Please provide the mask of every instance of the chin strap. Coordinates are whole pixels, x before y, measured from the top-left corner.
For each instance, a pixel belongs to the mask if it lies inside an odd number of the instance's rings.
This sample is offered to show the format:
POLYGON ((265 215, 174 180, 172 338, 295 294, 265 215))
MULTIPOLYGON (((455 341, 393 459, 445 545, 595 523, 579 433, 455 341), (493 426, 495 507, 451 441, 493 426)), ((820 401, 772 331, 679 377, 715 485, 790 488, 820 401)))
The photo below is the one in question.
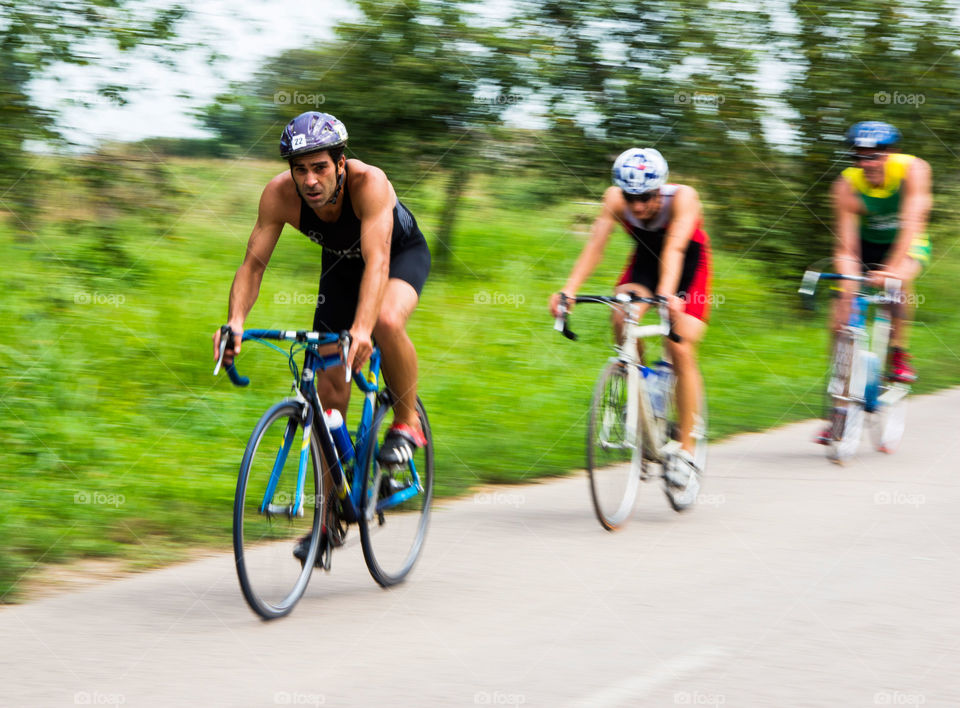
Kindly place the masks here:
POLYGON ((339 167, 337 167, 337 171, 338 175, 337 180, 337 185, 334 192, 333 197, 327 203, 331 205, 336 205, 339 196, 342 190, 344 182, 346 170, 342 172, 339 171, 339 167))

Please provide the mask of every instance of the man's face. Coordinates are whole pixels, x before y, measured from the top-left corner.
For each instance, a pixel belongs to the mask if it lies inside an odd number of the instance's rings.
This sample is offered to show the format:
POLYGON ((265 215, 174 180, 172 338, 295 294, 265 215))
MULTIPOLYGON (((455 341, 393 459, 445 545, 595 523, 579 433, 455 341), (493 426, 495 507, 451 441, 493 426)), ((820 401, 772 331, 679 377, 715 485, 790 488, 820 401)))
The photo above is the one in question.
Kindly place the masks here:
MULTIPOLYGON (((336 187, 337 179, 337 167, 327 151, 296 157, 291 160, 291 172, 299 192, 311 207, 320 207, 332 198, 336 187)), ((340 169, 344 168, 341 163, 340 169)))
POLYGON ((876 186, 880 186, 884 183, 885 173, 885 164, 889 151, 882 148, 854 148, 853 157, 855 164, 863 169, 864 175, 868 182, 876 186))
POLYGON ((661 205, 661 198, 658 190, 638 195, 633 195, 624 193, 624 197, 627 203, 627 208, 636 219, 643 221, 650 219, 658 213, 661 205))

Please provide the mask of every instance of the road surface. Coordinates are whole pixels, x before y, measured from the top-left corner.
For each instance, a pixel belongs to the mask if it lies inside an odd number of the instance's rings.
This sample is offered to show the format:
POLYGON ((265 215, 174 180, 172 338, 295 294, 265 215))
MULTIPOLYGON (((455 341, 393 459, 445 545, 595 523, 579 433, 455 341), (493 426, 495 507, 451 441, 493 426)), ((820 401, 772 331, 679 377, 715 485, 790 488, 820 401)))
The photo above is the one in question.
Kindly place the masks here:
POLYGON ((635 515, 623 532, 605 533, 594 519, 584 475, 533 485, 494 488, 436 506, 422 560, 405 585, 384 592, 368 576, 357 541, 334 556, 331 574, 317 573, 291 617, 267 624, 255 618, 241 598, 230 554, 216 555, 0 610, 0 705, 255 706, 736 706, 960 706, 960 389, 910 400, 907 435, 900 451, 889 457, 862 447, 858 460, 844 468, 829 464, 810 439, 816 427, 813 420, 713 445, 705 487, 695 510, 679 515, 670 510, 657 484, 643 486, 635 515))

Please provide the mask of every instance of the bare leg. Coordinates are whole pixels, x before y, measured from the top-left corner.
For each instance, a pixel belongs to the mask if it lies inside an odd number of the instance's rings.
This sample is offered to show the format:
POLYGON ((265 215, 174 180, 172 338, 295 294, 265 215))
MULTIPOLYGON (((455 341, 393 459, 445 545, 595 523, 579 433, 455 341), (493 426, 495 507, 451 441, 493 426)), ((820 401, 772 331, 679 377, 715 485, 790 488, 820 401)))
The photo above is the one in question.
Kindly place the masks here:
POLYGON ((892 325, 890 342, 891 346, 907 350, 909 335, 909 324, 913 318, 913 313, 916 308, 916 303, 912 296, 914 280, 921 270, 921 264, 909 258, 909 270, 902 283, 902 294, 905 299, 903 303, 893 307, 891 314, 891 321, 892 325))
POLYGON ((413 287, 403 280, 392 278, 388 283, 379 317, 374 329, 375 339, 382 352, 382 368, 385 379, 390 389, 397 398, 394 422, 406 424, 416 429, 420 429, 416 408, 418 369, 416 350, 406 331, 407 322, 418 303, 418 297, 413 287))
POLYGON ((680 428, 680 441, 684 450, 692 455, 695 451, 695 442, 692 436, 695 416, 699 411, 702 388, 702 377, 698 367, 696 353, 698 345, 706 330, 706 323, 688 314, 682 314, 674 324, 674 331, 682 337, 679 343, 667 341, 677 378, 676 396, 680 428))

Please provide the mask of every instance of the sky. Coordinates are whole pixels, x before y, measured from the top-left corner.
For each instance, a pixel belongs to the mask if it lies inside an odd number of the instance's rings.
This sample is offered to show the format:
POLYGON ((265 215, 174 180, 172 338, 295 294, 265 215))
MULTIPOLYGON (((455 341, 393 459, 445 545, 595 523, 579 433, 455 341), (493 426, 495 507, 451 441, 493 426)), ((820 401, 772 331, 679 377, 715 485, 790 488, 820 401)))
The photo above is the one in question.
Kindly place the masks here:
POLYGON ((192 111, 207 103, 233 81, 248 79, 264 59, 291 48, 305 46, 332 37, 332 26, 339 21, 357 15, 346 0, 329 0, 293 2, 278 0, 207 0, 194 4, 182 37, 187 41, 203 41, 225 56, 214 68, 208 66, 199 51, 178 54, 176 70, 141 57, 122 69, 120 54, 106 46, 96 48, 102 60, 92 67, 56 66, 30 87, 38 103, 46 108, 60 108, 63 125, 71 140, 80 146, 91 146, 106 139, 130 141, 152 136, 201 137, 205 134, 192 118, 192 111), (97 95, 96 89, 99 84, 114 82, 132 86, 127 106, 118 106, 97 95))

